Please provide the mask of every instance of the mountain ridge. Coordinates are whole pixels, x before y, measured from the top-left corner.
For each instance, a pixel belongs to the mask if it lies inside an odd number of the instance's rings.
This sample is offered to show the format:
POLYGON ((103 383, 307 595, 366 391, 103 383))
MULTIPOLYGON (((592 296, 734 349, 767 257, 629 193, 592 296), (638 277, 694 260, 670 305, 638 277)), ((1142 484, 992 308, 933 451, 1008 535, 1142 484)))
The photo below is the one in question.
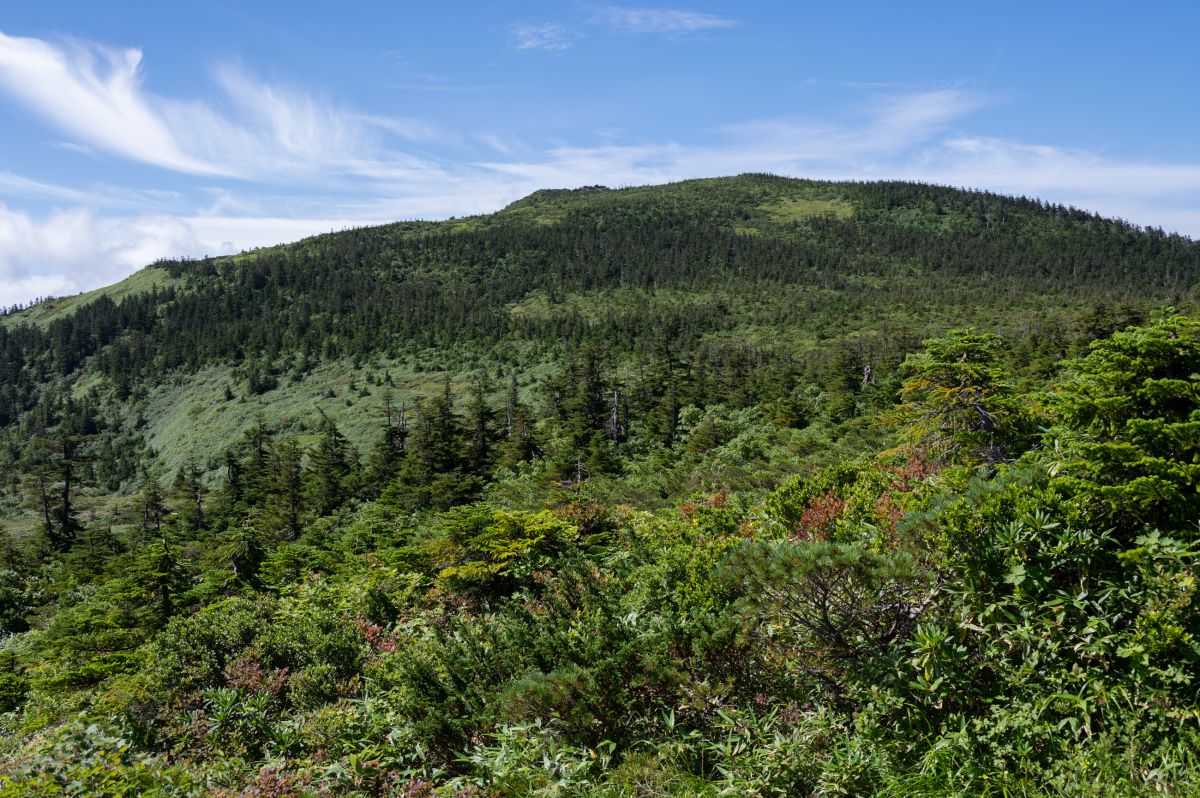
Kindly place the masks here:
POLYGON ((51 297, 20 310, 0 312, 0 323, 17 324, 27 321, 47 323, 57 315, 46 312, 45 306, 66 304, 73 308, 104 296, 119 298, 145 289, 164 280, 137 280, 137 276, 147 269, 164 270, 161 264, 198 263, 226 264, 302 246, 314 241, 361 231, 379 231, 407 227, 412 234, 433 232, 443 227, 462 231, 489 220, 507 217, 523 218, 548 208, 563 213, 562 203, 573 203, 579 208, 601 210, 604 205, 642 199, 674 190, 702 194, 708 189, 745 183, 759 190, 759 198, 775 200, 774 207, 746 206, 765 213, 768 220, 775 222, 797 221, 814 216, 852 214, 855 208, 846 200, 857 188, 886 187, 911 187, 974 198, 990 204, 1043 208, 1058 217, 1091 224, 1111 225, 1133 233, 1154 234, 1181 242, 1196 243, 1189 237, 1127 222, 1069 206, 1054 204, 1025 197, 931 183, 888 180, 858 181, 828 181, 750 173, 729 177, 700 178, 652 185, 613 188, 597 185, 555 189, 539 189, 492 212, 438 220, 396 221, 317 234, 294 241, 247 250, 234 255, 181 260, 165 258, 116 283, 79 294, 51 297))

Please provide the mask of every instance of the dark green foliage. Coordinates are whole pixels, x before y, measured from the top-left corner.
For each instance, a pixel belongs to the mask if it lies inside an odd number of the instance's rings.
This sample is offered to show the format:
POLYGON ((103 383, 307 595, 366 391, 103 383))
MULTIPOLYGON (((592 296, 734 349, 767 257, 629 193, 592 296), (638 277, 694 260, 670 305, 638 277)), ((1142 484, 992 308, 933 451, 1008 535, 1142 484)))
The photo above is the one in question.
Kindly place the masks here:
POLYGON ((14 633, 26 631, 29 627, 25 617, 30 607, 29 587, 20 572, 9 569, 0 570, 0 635, 6 636, 14 633))
POLYGON ((905 183, 831 184, 754 175, 647 189, 540 192, 492 216, 354 230, 231 258, 164 264, 170 287, 80 304, 38 327, 0 318, 0 513, 5 527, 0 606, 0 795, 843 795, 1188 794, 1200 788, 1195 685, 1200 677, 1200 553, 1196 546, 1197 325, 1186 316, 1153 316, 1154 307, 1194 293, 1200 259, 1195 243, 1042 203, 905 183), (237 419, 211 449, 175 452, 161 406, 186 394, 186 419, 237 419))
POLYGON ((510 383, 505 399, 502 439, 498 445, 498 469, 512 471, 540 456, 542 450, 533 427, 534 420, 528 408, 522 403, 514 374, 510 378, 510 383))
POLYGON ((231 527, 224 535, 219 549, 229 568, 229 579, 235 584, 256 588, 262 586, 259 571, 266 556, 265 534, 258 513, 249 513, 241 524, 231 527))
POLYGON ((1087 356, 1071 364, 1073 379, 1064 382, 1047 400, 1060 422, 1054 440, 1057 482, 1064 490, 1084 498, 1096 523, 1119 521, 1133 528, 1177 529, 1194 538, 1200 517, 1200 356, 1200 322, 1175 315, 1140 328, 1114 333, 1111 338, 1096 342, 1087 356))
POLYGON ((490 405, 488 397, 490 391, 488 383, 482 379, 475 381, 471 389, 470 397, 465 407, 466 425, 464 432, 465 442, 464 467, 470 474, 485 475, 490 473, 496 457, 495 447, 498 436, 496 417, 496 412, 490 405))
MULTIPOLYGON (((308 452, 309 499, 319 515, 328 515, 337 509, 353 491, 353 480, 358 467, 357 453, 329 417, 323 417, 321 435, 316 446, 308 452)), ((295 462, 290 460, 288 474, 283 477, 281 485, 285 491, 290 491, 289 481, 295 478, 295 462)), ((296 508, 290 495, 284 499, 289 505, 288 514, 296 508)))
POLYGON ((580 359, 573 359, 546 385, 551 404, 564 438, 553 461, 560 477, 578 482, 588 476, 613 472, 618 466, 614 445, 624 437, 627 426, 620 409, 620 389, 607 378, 601 352, 595 348, 588 348, 580 359))
POLYGON ((148 624, 156 628, 165 625, 176 613, 182 603, 181 596, 191 587, 191 580, 178 558, 177 548, 170 543, 164 535, 160 534, 143 545, 132 567, 132 577, 148 603, 149 618, 148 624))
POLYGON ((969 330, 953 330, 944 338, 924 341, 922 352, 910 355, 901 366, 900 373, 905 379, 900 392, 902 402, 901 413, 911 443, 939 461, 996 464, 1024 451, 1029 441, 1029 424, 1022 418, 1012 387, 1001 378, 1005 342, 997 335, 969 330))
POLYGON ((439 756, 449 757, 469 743, 470 738, 495 724, 537 721, 554 724, 572 743, 594 746, 605 740, 629 743, 639 713, 656 712, 686 698, 677 691, 688 678, 688 656, 702 640, 689 640, 687 623, 679 624, 667 618, 640 618, 622 601, 621 592, 605 585, 613 576, 579 562, 539 579, 536 594, 509 601, 478 622, 457 620, 438 633, 431 655, 417 655, 407 662, 401 676, 409 697, 404 710, 413 717, 415 733, 439 756))
POLYGON ((295 539, 301 534, 301 521, 305 512, 304 477, 302 464, 303 456, 302 450, 295 441, 288 440, 281 443, 276 447, 277 467, 271 511, 273 524, 287 539, 295 539))
POLYGON ((386 485, 397 476, 406 452, 408 432, 407 411, 403 405, 398 408, 394 405, 394 393, 389 389, 385 389, 382 396, 381 414, 383 419, 382 432, 367 464, 368 481, 377 486, 386 485))
POLYGON ((92 798, 180 798, 197 795, 199 787, 187 773, 160 760, 142 755, 133 748, 130 741, 96 724, 74 723, 56 733, 48 744, 48 756, 21 763, 16 769, 0 777, 0 796, 7 798, 47 798, 51 796, 88 796, 92 798))
MULTIPOLYGON (((406 440, 405 454, 398 476, 386 492, 386 498, 411 509, 418 508, 444 509, 467 502, 477 496, 483 480, 470 469, 467 460, 465 434, 462 421, 455 412, 450 384, 447 379, 440 394, 425 400, 417 410, 416 417, 406 440)), ((485 443, 476 453, 481 453, 488 448, 485 443)))
POLYGON ((11 712, 19 709, 24 702, 28 694, 29 688, 28 680, 12 655, 2 655, 0 659, 0 712, 11 712))
POLYGON ((771 542, 748 545, 734 555, 728 567, 739 589, 752 633, 762 637, 761 645, 790 660, 786 666, 808 690, 821 691, 832 702, 861 700, 895 669, 885 652, 899 651, 915 630, 932 601, 931 582, 909 555, 898 552, 878 553, 854 544, 815 542, 771 542))
POLYGON ((173 490, 177 499, 179 522, 183 528, 195 533, 202 531, 206 526, 204 499, 207 492, 202 481, 202 474, 194 461, 188 458, 177 473, 173 486, 173 490))

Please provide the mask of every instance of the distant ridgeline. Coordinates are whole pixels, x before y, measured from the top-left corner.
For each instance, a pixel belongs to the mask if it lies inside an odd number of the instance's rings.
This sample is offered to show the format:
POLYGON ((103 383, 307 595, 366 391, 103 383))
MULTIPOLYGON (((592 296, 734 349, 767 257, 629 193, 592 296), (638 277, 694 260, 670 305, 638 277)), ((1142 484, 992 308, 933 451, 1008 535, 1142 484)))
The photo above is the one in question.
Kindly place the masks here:
POLYGON ((746 175, 643 188, 542 190, 491 215, 348 230, 230 257, 156 263, 114 286, 0 314, 0 798, 54 795, 281 796, 1110 795, 1194 794, 1200 787, 1197 682, 1200 678, 1200 320, 1200 243, 1058 205, 907 182, 835 183, 746 175))

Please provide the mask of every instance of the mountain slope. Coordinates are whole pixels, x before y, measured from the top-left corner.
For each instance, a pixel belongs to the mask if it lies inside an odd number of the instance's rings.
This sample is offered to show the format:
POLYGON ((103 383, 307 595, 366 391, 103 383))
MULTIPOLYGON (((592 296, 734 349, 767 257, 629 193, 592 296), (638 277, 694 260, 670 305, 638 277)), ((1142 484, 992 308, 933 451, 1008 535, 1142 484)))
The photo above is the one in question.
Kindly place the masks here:
POLYGON ((540 191, 494 214, 435 223, 411 222, 340 232, 230 258, 158 263, 112 290, 46 303, 7 317, 0 329, 0 427, 8 432, 8 463, 20 461, 20 443, 54 425, 64 395, 87 399, 129 445, 128 459, 105 480, 112 489, 131 483, 140 446, 149 445, 172 471, 189 455, 212 461, 258 417, 310 438, 320 410, 344 425, 358 446, 368 445, 384 380, 409 404, 430 392, 429 373, 515 372, 530 384, 564 353, 598 345, 624 368, 667 350, 685 362, 695 402, 754 403, 771 391, 755 384, 757 368, 770 362, 791 373, 791 382, 855 384, 866 367, 883 377, 925 337, 973 323, 1008 334, 1048 363, 1066 353, 1071 339, 1098 335, 1161 306, 1186 302, 1200 277, 1200 244, 1059 206, 983 193, 906 183, 834 183, 746 175, 650 187, 540 191), (739 390, 710 384, 703 370, 746 382, 739 390))

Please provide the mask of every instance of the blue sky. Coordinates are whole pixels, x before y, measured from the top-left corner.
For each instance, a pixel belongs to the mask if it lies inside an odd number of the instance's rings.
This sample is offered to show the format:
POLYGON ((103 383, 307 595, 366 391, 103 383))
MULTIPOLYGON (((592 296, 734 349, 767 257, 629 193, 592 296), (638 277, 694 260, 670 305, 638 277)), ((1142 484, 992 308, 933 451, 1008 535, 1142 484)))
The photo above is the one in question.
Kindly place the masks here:
POLYGON ((1190 3, 691 2, 678 4, 387 2, 39 2, 6 3, 0 27, 0 305, 85 290, 117 280, 158 257, 228 253, 358 224, 491 211, 538 188, 601 184, 619 186, 752 171, 835 179, 907 178, 1037 196, 1200 237, 1200 6, 1190 3))

